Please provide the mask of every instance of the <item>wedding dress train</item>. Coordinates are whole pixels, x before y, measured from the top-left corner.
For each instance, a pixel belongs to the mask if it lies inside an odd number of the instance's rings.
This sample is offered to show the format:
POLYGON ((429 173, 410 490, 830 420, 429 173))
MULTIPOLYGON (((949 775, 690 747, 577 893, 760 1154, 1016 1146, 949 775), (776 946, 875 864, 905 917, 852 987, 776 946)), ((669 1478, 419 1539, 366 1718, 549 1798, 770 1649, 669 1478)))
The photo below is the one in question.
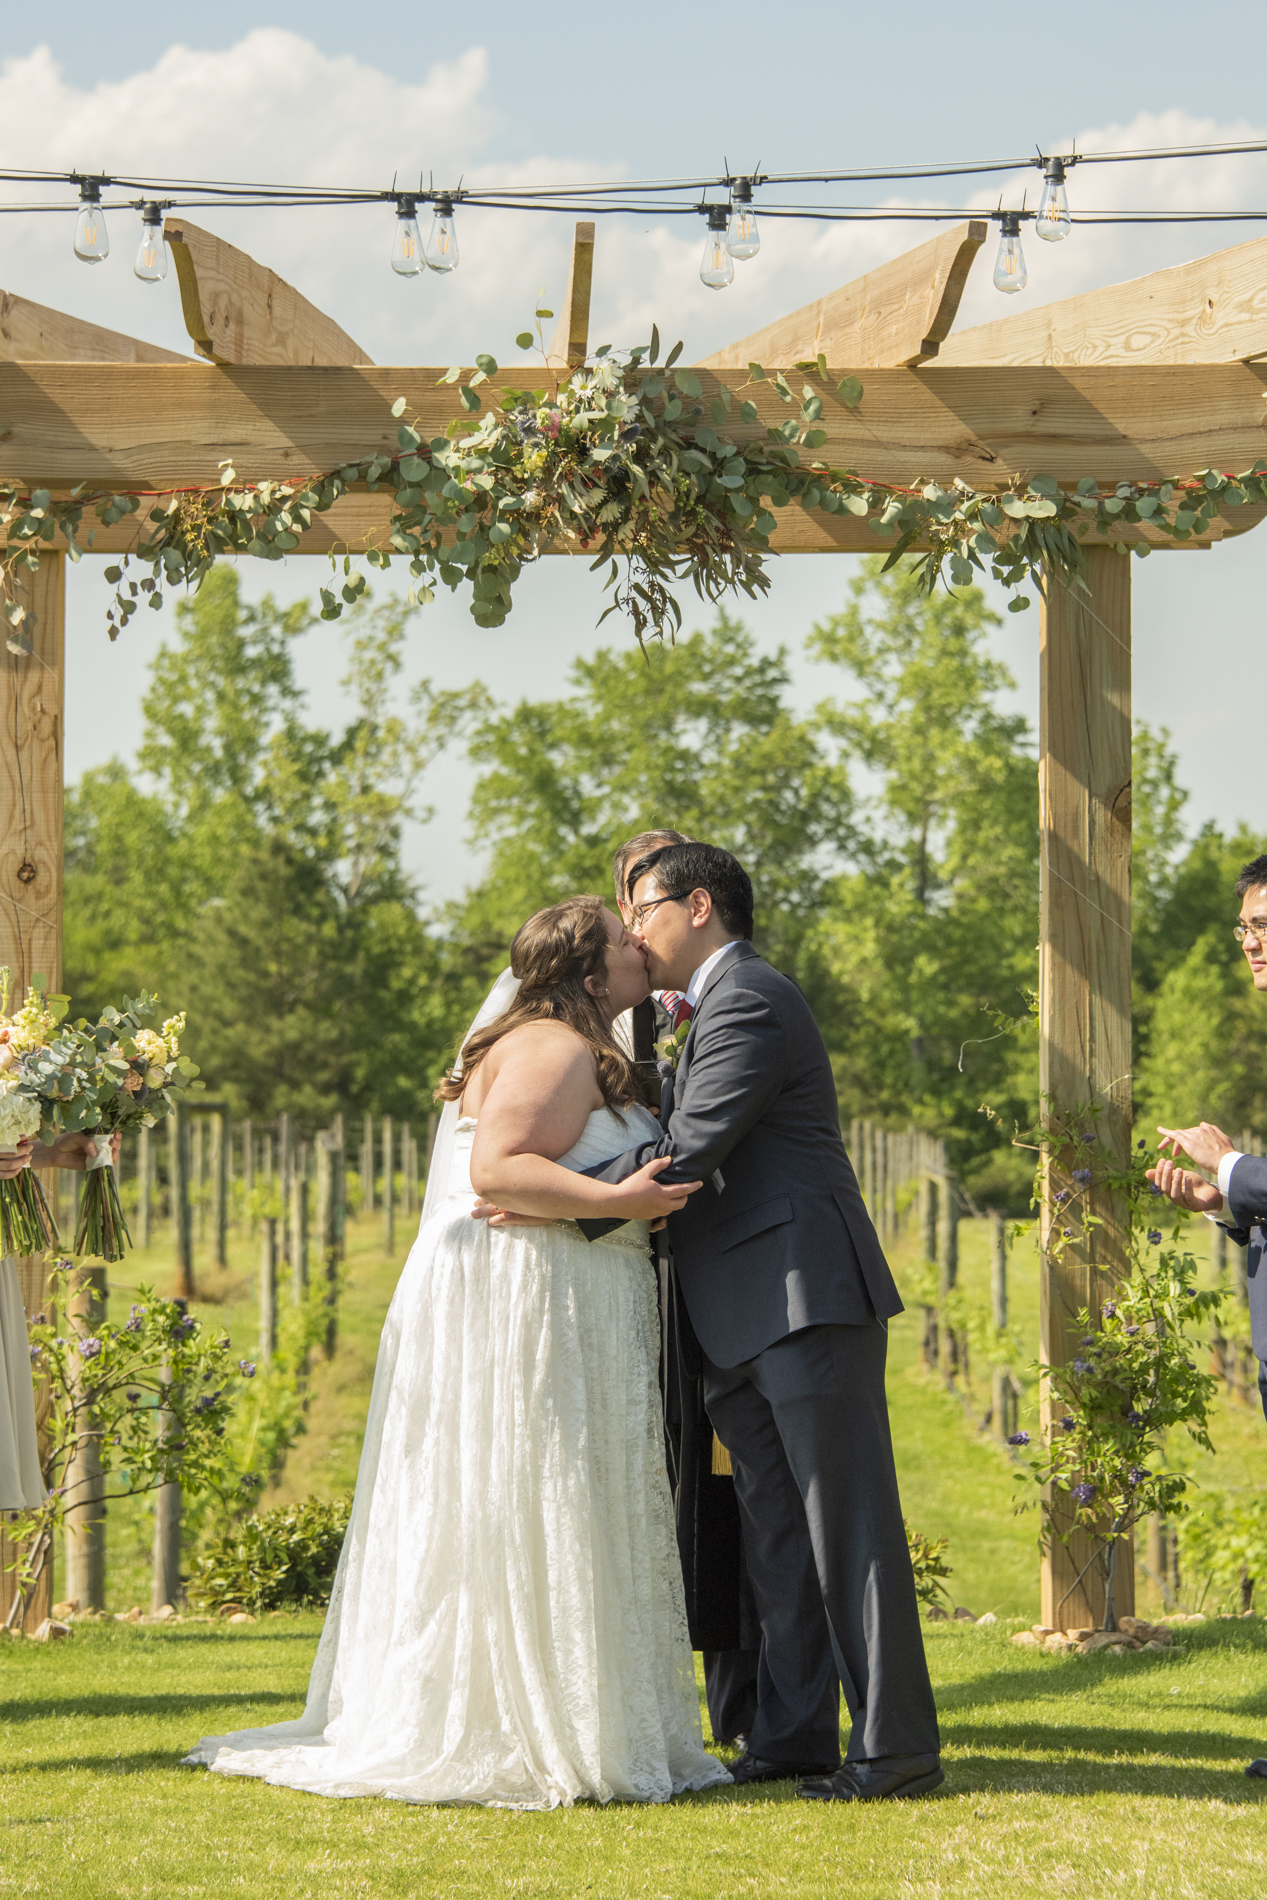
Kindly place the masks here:
MULTIPOLYGON (((351 1519, 301 1719, 203 1740, 186 1760, 318 1794, 547 1808, 584 1798, 656 1801, 730 1780, 724 1767, 704 1749, 665 1462, 657 1374, 658 1326, 645 1223, 633 1223, 591 1246, 570 1223, 501 1232, 471 1219, 470 1152, 475 1122, 458 1120, 447 1199, 419 1231, 385 1321, 351 1519)), ((655 1133, 646 1110, 596 1110, 564 1165, 580 1171, 655 1133)))

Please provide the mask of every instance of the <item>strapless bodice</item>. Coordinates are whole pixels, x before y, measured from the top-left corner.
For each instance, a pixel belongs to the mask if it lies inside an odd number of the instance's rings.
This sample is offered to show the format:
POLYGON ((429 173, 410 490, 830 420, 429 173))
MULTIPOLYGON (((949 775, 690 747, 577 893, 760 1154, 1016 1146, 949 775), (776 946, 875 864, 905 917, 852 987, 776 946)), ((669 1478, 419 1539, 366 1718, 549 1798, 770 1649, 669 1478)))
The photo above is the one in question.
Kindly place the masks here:
MULTIPOLYGON (((605 1106, 591 1112, 580 1137, 571 1150, 558 1159, 558 1165, 578 1173, 610 1159, 643 1142, 656 1139, 661 1131, 654 1115, 636 1103, 619 1112, 605 1106)), ((478 1119, 463 1115, 457 1122, 448 1192, 450 1196, 473 1196, 469 1163, 478 1119)), ((632 1220, 605 1237, 608 1242, 645 1248, 650 1242, 648 1223, 632 1220)), ((575 1222, 568 1221, 559 1224, 574 1228, 575 1222)))

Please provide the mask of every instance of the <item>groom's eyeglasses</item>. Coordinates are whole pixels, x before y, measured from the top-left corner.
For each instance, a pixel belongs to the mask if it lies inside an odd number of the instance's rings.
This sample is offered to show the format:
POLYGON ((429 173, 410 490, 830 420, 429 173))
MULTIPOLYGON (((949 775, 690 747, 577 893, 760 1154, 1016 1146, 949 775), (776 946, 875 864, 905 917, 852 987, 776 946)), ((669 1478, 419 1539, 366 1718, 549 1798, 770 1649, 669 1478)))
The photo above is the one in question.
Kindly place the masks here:
POLYGON ((1261 946, 1267 943, 1267 920, 1261 919, 1255 919, 1249 925, 1239 920, 1233 927, 1233 934, 1238 942, 1243 944, 1247 936, 1253 936, 1261 946))
POLYGON ((645 919, 654 909, 665 902, 680 901, 692 895, 688 890, 683 892, 670 894, 633 907, 630 911, 630 922, 635 929, 641 929, 645 919))

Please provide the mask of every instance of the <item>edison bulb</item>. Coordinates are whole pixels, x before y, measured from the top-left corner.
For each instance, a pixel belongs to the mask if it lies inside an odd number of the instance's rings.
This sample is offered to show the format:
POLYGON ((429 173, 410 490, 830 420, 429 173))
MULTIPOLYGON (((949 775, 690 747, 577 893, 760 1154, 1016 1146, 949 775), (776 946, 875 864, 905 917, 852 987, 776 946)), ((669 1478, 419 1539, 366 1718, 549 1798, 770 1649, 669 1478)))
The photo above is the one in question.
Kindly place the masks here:
POLYGON ((109 254, 109 242, 103 211, 97 198, 83 200, 77 218, 74 243, 75 255, 87 264, 96 264, 104 260, 109 254))
POLYGON ((1020 239, 1019 220, 1015 214, 1005 214, 1002 226, 1002 236, 992 279, 997 289, 1006 294, 1013 294, 1023 290, 1027 281, 1027 272, 1020 239))
POLYGON ((1071 234, 1071 222, 1066 191, 1064 166, 1058 159, 1048 165, 1045 172, 1045 181, 1035 222, 1035 230, 1038 237, 1049 242, 1061 241, 1071 234))
POLYGON ((725 207, 715 206, 709 210, 708 228, 700 272, 701 281, 708 287, 718 289, 726 287, 734 278, 734 259, 727 240, 727 215, 725 207))
POLYGON ((158 216, 150 217, 147 211, 143 218, 141 239, 134 265, 134 273, 138 279, 150 283, 162 282, 165 278, 169 266, 161 221, 158 216))
POLYGON ((456 269, 459 259, 452 202, 446 196, 436 200, 436 210, 426 247, 425 260, 427 267, 439 273, 446 273, 456 269))
POLYGON ((751 203, 736 203, 732 208, 727 233, 727 247, 734 260, 743 261, 756 255, 760 248, 760 238, 756 214, 751 203))
POLYGON ((414 210, 414 202, 410 200, 402 203, 398 211, 396 227, 391 250, 391 267, 398 274, 405 276, 416 276, 422 273, 424 267, 420 234, 414 210))

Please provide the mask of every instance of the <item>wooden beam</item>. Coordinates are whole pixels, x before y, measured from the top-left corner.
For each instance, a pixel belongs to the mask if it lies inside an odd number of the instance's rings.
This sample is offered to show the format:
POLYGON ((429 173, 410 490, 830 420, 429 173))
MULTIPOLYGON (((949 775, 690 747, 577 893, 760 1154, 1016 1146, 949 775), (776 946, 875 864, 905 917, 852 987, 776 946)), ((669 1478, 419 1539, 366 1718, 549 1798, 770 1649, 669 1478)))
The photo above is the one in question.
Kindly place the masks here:
MULTIPOLYGON (((0 476, 63 489, 84 481, 92 487, 152 489, 219 484, 220 462, 229 457, 242 480, 312 475, 379 451, 398 451, 393 401, 402 396, 426 440, 464 416, 455 384, 437 384, 445 372, 435 368, 240 367, 211 379, 195 366, 0 364, 0 476)), ((830 368, 824 394, 824 460, 880 481, 1005 482, 1016 472, 1051 473, 1060 482, 1154 479, 1206 467, 1245 469, 1267 448, 1267 366, 1237 364, 1084 369, 1027 368, 863 371, 863 401, 850 410, 831 393, 850 368, 830 368)), ((794 414, 768 382, 744 390, 756 407, 756 421, 745 424, 735 402, 725 431, 740 447, 794 414)), ((700 374, 706 398, 739 390, 746 379, 700 374)))
POLYGON ((986 221, 972 220, 943 233, 877 269, 704 359, 702 366, 714 369, 744 368, 753 360, 768 368, 816 358, 821 351, 831 362, 848 362, 857 367, 912 366, 938 355, 941 344, 951 331, 971 266, 990 229, 986 221))
MULTIPOLYGON (((34 974, 44 974, 52 991, 61 987, 63 806, 63 672, 65 612, 65 555, 43 553, 38 574, 21 573, 18 594, 34 615, 32 654, 15 656, 0 644, 0 943, 0 964, 8 965, 19 1002, 34 974)), ((44 1255, 18 1258, 15 1263, 27 1318, 46 1309, 48 1260, 44 1255)), ((50 1611, 53 1595, 53 1567, 51 1557, 26 1612, 24 1627, 30 1634, 50 1611)), ((6 1569, 16 1554, 0 1528, 0 1625, 13 1599, 13 1573, 6 1569)), ((48 1417, 49 1394, 43 1389, 37 1402, 37 1425, 48 1417)), ((45 1173, 42 1183, 51 1200, 51 1177, 45 1173)))
POLYGON ((139 340, 30 301, 11 292, 0 290, 0 361, 62 361, 188 364, 195 359, 139 340))
POLYGON ((186 326, 199 354, 220 365, 369 365, 373 360, 332 320, 277 275, 221 239, 180 218, 168 219, 163 229, 176 266, 186 326))
MULTIPOLYGON (((1131 1140, 1131 563, 1109 549, 1089 552, 1088 596, 1050 579, 1040 632, 1040 1088, 1046 1125, 1095 1131, 1095 1150, 1107 1162, 1126 1165, 1131 1140)), ((1125 1207, 1095 1184, 1084 1196, 1071 1179, 1076 1160, 1059 1148, 1048 1159, 1042 1212, 1041 1359, 1050 1365, 1066 1364, 1079 1353, 1078 1309, 1089 1308, 1095 1323, 1101 1303, 1130 1268, 1125 1207), (1059 1209, 1052 1197, 1064 1189, 1074 1198, 1059 1209), (1076 1237, 1052 1244, 1070 1226, 1076 1237)), ((1070 1588, 1093 1552, 1082 1534, 1068 1546, 1054 1542, 1042 1566, 1041 1621, 1061 1630, 1099 1624, 1104 1611, 1104 1583, 1093 1570, 1079 1587, 1070 1588)), ((1117 1615, 1133 1612, 1133 1555, 1124 1544, 1117 1568, 1117 1615)), ((1043 1389, 1043 1431, 1051 1427, 1052 1399, 1043 1389)))
POLYGON ((950 336, 939 353, 937 365, 1034 364, 1070 365, 1227 363, 1267 354, 1267 238, 1260 238, 1200 259, 1030 310, 1019 311, 950 336))
POLYGON ((584 365, 588 351, 588 334, 595 236, 595 223, 591 221, 578 221, 576 225, 567 293, 560 311, 554 335, 546 358, 551 368, 572 370, 584 365))

